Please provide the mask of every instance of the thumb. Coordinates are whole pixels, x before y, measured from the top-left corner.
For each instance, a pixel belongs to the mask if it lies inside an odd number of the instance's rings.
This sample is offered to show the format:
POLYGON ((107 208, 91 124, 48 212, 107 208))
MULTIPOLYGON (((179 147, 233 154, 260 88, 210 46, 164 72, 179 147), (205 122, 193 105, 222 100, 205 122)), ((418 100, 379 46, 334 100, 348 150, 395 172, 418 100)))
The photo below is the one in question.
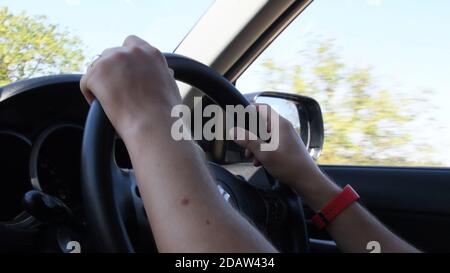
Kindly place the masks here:
POLYGON ((242 128, 237 127, 230 129, 230 134, 232 137, 235 143, 242 147, 247 149, 253 153, 257 158, 261 152, 260 146, 264 142, 260 139, 254 134, 242 128))

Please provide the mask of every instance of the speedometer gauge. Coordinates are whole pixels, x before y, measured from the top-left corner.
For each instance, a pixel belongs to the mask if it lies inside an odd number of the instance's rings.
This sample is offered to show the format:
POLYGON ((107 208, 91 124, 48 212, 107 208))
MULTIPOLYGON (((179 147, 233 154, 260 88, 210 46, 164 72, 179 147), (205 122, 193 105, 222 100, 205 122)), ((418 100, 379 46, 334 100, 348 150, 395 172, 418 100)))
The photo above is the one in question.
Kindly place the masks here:
POLYGON ((81 203, 80 172, 81 142, 82 142, 83 130, 81 126, 64 124, 49 128, 40 135, 33 146, 30 163, 30 168, 32 183, 35 188, 53 196, 57 197, 74 210, 78 209, 81 203))

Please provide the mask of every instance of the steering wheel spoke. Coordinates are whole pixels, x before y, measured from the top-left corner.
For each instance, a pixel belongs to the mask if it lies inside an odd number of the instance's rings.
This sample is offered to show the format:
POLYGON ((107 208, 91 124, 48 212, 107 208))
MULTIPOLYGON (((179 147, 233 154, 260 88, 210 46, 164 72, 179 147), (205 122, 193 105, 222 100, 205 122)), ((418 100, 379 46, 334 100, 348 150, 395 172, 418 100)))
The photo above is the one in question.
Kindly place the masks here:
POLYGON ((137 252, 156 252, 156 245, 153 238, 148 218, 145 209, 143 201, 141 197, 137 183, 135 174, 133 169, 122 169, 117 167, 114 170, 115 175, 113 179, 116 189, 115 193, 127 230, 128 235, 134 246, 137 252))

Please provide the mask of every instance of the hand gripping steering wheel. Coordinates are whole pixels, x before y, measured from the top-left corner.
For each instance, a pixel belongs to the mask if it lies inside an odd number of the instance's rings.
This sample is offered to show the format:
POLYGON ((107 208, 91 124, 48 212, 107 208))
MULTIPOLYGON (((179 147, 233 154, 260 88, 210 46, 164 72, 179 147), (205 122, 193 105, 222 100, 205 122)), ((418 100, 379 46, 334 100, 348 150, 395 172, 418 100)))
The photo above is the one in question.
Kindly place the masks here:
MULTIPOLYGON (((85 127, 82 146, 82 189, 87 225, 91 239, 95 241, 96 250, 104 252, 155 252, 156 250, 150 226, 146 216, 143 204, 138 191, 133 171, 120 169, 115 162, 114 155, 115 131, 98 101, 94 101, 90 108, 85 127)), ((210 162, 209 166, 216 183, 233 199, 234 206, 257 226, 275 246, 279 250, 283 252, 308 252, 308 239, 302 205, 300 199, 288 188, 278 183, 273 187, 264 189, 251 184, 240 177, 234 175, 219 165, 210 162)), ((223 108, 227 105, 240 105, 247 106, 249 103, 239 91, 224 77, 209 67, 191 59, 176 54, 164 54, 167 60, 168 65, 174 72, 174 78, 202 90, 210 99, 223 108)))

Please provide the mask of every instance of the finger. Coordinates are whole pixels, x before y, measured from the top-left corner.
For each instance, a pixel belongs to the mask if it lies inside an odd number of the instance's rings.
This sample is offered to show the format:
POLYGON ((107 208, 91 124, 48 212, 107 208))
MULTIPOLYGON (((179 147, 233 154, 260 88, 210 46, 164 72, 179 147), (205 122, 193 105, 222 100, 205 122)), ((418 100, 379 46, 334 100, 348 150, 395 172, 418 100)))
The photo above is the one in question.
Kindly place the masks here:
POLYGON ((158 60, 165 64, 166 67, 168 67, 167 61, 163 54, 156 48, 151 45, 144 40, 136 36, 132 35, 129 35, 125 40, 122 47, 130 49, 134 49, 138 48, 145 52, 146 52, 155 58, 155 60, 158 60))
POLYGON ((113 48, 108 48, 103 51, 100 56, 96 61, 100 61, 101 59, 105 59, 114 54, 121 51, 126 51, 122 48, 124 47, 111 47, 113 48))
POLYGON ((258 159, 254 158, 253 161, 253 165, 256 167, 262 166, 262 165, 258 159))
POLYGON ((232 135, 234 142, 240 146, 249 150, 253 155, 257 157, 259 155, 260 151, 260 147, 262 143, 263 142, 252 133, 244 129, 236 127, 231 129, 230 134, 232 135))
POLYGON ((169 67, 169 72, 172 77, 174 78, 174 70, 170 68, 169 67))
POLYGON ((86 74, 88 74, 91 72, 98 62, 107 58, 111 55, 123 49, 122 47, 116 47, 112 48, 108 48, 104 50, 103 51, 102 53, 95 56, 91 62, 87 69, 86 74))
POLYGON ((114 52, 120 48, 108 48, 102 52, 102 54, 97 55, 88 67, 86 72, 82 77, 80 80, 80 89, 83 95, 88 103, 91 104, 92 102, 95 98, 95 96, 88 84, 89 80, 89 79, 92 75, 96 64, 102 57, 104 58, 110 55, 114 52))
POLYGON ((98 70, 98 66, 101 66, 101 62, 106 59, 110 56, 119 51, 123 51, 123 47, 113 47, 115 48, 111 48, 105 49, 99 56, 98 54, 99 57, 94 60, 92 64, 88 67, 87 71, 82 77, 80 81, 80 89, 83 95, 89 104, 93 103, 92 102, 96 97, 94 93, 95 91, 91 85, 92 83, 92 79, 95 78, 95 71, 98 70))
POLYGON ((80 89, 83 95, 88 103, 91 104, 92 102, 95 98, 93 94, 89 89, 87 83, 88 74, 84 74, 81 79, 80 82, 80 89))
POLYGON ((123 43, 123 47, 141 47, 143 48, 148 47, 152 47, 151 45, 144 40, 134 35, 130 35, 125 39, 123 43))
POLYGON ((87 73, 93 68, 95 64, 102 55, 101 54, 97 54, 99 55, 94 56, 88 66, 86 70, 86 74, 87 73))

